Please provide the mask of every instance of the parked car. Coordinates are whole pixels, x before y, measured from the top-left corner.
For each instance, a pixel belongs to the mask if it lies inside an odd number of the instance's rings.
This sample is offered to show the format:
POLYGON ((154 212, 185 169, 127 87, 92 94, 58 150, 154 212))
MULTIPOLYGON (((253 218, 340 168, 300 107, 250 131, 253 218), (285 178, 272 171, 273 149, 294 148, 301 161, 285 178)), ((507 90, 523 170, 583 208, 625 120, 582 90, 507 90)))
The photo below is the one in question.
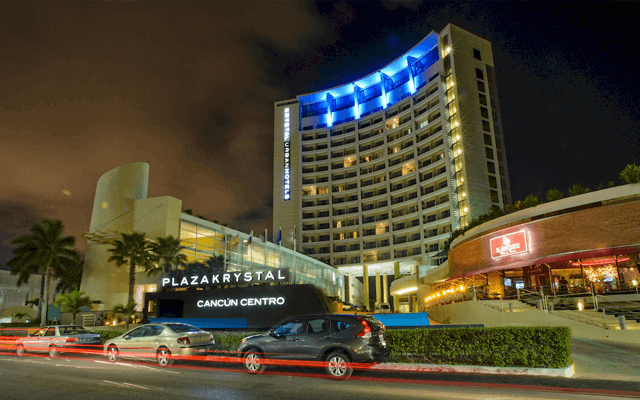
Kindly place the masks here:
POLYGON ((192 356, 199 355, 205 356, 210 351, 215 348, 215 342, 212 334, 201 329, 187 324, 179 323, 154 323, 140 326, 120 336, 108 340, 104 346, 104 353, 109 361, 114 362, 120 358, 145 359, 154 359, 161 366, 171 365, 176 359, 188 359, 192 356))
POLYGON ((374 313, 385 314, 391 313, 391 309, 389 303, 377 303, 375 306, 374 313))
POLYGON ((48 353, 50 357, 56 357, 65 352, 85 350, 91 350, 98 351, 101 346, 100 334, 89 332, 79 325, 60 325, 56 326, 45 326, 40 328, 35 332, 25 337, 18 338, 16 342, 16 352, 19 357, 28 352, 41 352, 48 353))
POLYGON ((385 339, 385 326, 376 319, 367 315, 311 315, 290 318, 283 321, 265 333, 244 338, 237 350, 237 356, 242 359, 243 366, 247 372, 254 374, 262 373, 266 366, 265 360, 285 360, 322 361, 326 371, 333 379, 340 380, 347 379, 353 372, 352 363, 372 363, 388 361, 389 351, 385 339))

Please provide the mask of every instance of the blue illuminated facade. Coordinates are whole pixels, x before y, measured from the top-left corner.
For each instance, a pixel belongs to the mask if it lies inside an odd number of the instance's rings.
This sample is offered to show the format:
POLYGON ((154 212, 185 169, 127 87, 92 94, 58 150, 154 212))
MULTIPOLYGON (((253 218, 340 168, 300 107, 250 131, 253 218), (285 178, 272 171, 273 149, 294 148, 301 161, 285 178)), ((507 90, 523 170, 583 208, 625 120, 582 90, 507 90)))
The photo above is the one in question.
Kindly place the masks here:
POLYGON ((299 126, 299 130, 310 130, 333 126, 359 119, 384 109, 414 94, 428 83, 431 77, 426 76, 428 68, 440 60, 438 48, 438 37, 437 33, 431 33, 408 52, 380 70, 358 80, 328 90, 297 96, 301 108, 299 126))

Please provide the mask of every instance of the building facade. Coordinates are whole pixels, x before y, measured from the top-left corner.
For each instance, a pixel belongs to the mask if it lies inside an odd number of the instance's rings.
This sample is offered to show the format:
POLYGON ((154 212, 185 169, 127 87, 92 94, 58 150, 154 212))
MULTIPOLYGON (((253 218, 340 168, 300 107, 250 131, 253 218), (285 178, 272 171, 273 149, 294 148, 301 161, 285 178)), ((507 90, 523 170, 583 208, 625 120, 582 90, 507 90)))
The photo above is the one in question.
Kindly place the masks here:
POLYGON ((469 297, 472 289, 485 297, 497 299, 512 296, 520 290, 551 295, 636 293, 640 278, 640 184, 632 184, 592 192, 555 201, 506 215, 473 228, 452 242, 449 261, 448 281, 434 285, 429 285, 424 294, 424 304, 427 308, 469 297))
MULTIPOLYGON (((274 232, 282 228, 284 246, 298 249, 305 254, 336 267, 352 275, 416 273, 419 267, 437 265, 444 261, 443 244, 451 232, 494 207, 503 207, 511 202, 510 191, 491 43, 451 24, 438 33, 433 32, 410 50, 380 70, 345 85, 274 103, 274 232)), ((368 294, 368 280, 364 279, 365 298, 368 294)))
MULTIPOLYGON (((122 233, 143 232, 149 240, 170 235, 181 240, 188 263, 214 263, 226 273, 234 273, 260 271, 276 271, 282 267, 290 271, 289 284, 312 284, 330 296, 338 296, 358 304, 362 304, 362 285, 354 278, 352 283, 347 275, 333 267, 313 258, 294 252, 287 248, 258 238, 249 233, 242 232, 182 212, 182 201, 169 196, 148 198, 149 164, 142 162, 117 167, 105 174, 98 180, 90 229, 83 236, 88 239, 81 290, 85 292, 94 300, 102 302, 99 307, 108 311, 116 304, 126 304, 128 296, 129 268, 124 266, 119 268, 109 261, 114 240, 120 239, 122 233)), ((162 290, 161 274, 149 276, 141 269, 136 274, 135 301, 142 306, 145 294, 162 290)))

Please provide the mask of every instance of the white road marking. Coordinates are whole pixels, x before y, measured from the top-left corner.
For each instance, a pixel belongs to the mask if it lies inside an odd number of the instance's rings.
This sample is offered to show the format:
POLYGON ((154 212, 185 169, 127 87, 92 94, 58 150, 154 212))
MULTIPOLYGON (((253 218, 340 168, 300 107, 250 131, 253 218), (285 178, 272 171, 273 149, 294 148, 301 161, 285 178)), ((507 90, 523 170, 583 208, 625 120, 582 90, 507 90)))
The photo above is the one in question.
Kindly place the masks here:
POLYGON ((149 388, 139 385, 137 385, 129 383, 123 382, 124 385, 128 385, 134 387, 140 388, 145 390, 149 390, 149 388))
POLYGON ((83 369, 102 369, 98 367, 87 366, 69 365, 61 364, 56 364, 56 366, 63 367, 67 367, 83 369))
POLYGON ((93 360, 94 362, 107 364, 118 365, 136 368, 150 370, 156 372, 163 372, 176 374, 180 374, 180 372, 175 371, 171 371, 159 368, 150 367, 150 366, 141 365, 137 365, 120 362, 111 362, 105 361, 93 360))

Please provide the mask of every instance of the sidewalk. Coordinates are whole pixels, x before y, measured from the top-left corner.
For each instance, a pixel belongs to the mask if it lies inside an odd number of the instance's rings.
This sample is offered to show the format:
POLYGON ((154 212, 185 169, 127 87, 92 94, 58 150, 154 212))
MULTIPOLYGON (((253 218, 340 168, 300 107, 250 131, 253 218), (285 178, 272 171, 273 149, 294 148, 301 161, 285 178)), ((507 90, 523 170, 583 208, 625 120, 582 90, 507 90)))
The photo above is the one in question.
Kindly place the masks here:
POLYGON ((636 345, 607 342, 577 338, 572 338, 571 342, 572 356, 571 357, 575 364, 575 371, 574 378, 627 381, 640 382, 640 344, 636 345))

